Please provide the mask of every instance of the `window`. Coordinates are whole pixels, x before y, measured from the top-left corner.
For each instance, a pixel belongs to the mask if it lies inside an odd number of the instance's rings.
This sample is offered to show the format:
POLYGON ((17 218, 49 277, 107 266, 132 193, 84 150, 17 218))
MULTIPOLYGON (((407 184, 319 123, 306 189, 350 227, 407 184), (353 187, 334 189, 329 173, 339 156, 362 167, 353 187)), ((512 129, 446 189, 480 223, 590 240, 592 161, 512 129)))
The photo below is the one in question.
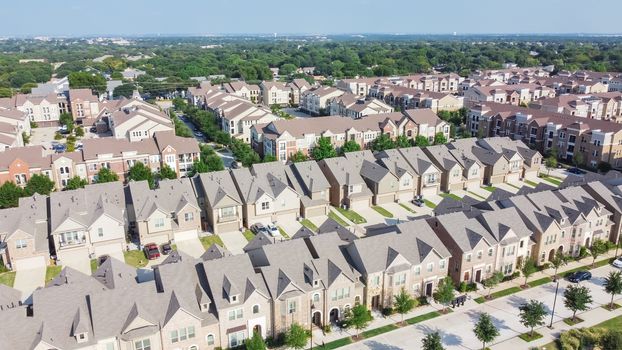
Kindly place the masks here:
POLYGON ((396 276, 394 285, 395 284, 397 286, 404 285, 406 280, 406 276, 405 274, 401 274, 401 275, 396 276))
POLYGON ((416 276, 419 276, 421 273, 421 268, 420 266, 416 266, 414 270, 416 276))
POLYGON ((339 300, 350 297, 349 296, 350 289, 348 286, 347 288, 343 288, 337 289, 334 290, 331 297, 333 301, 338 300, 339 300))
POLYGON ((488 256, 492 256, 494 251, 493 248, 489 248, 488 251, 488 256))
POLYGON ((235 310, 231 310, 229 311, 228 312, 228 318, 231 322, 231 320, 235 320, 235 310))
POLYGON ((150 339, 142 339, 144 340, 135 341, 134 346, 135 344, 135 350, 151 350, 151 348, 150 339))
POLYGON ((220 211, 221 218, 222 217, 231 217, 236 215, 236 207, 232 206, 232 207, 221 208, 220 211))
POLYGON ((103 237, 103 227, 102 229, 101 227, 97 229, 98 234, 98 238, 99 236, 100 238, 103 237))
POLYGON ((434 263, 429 263, 427 266, 427 272, 432 272, 434 268, 434 263))
POLYGON ((486 273, 490 273, 492 269, 492 266, 491 265, 487 265, 486 268, 486 273))
POLYGON ((319 302, 320 300, 320 295, 319 293, 315 293, 313 296, 313 302, 319 302))
POLYGON ((241 332, 238 332, 229 334, 229 347, 233 348, 239 346, 243 344, 245 339, 245 334, 242 330, 241 332))
POLYGON ((261 205, 262 210, 267 210, 271 207, 269 207, 269 202, 262 202, 261 205))
POLYGON ((239 319, 243 318, 243 310, 244 309, 240 308, 236 310, 236 318, 239 319))
POLYGON ((288 314, 292 314, 296 312, 296 301, 293 300, 289 301, 288 302, 287 307, 288 305, 287 311, 288 309, 288 314))
POLYGON ((207 344, 208 345, 214 345, 215 341, 214 335, 212 334, 208 334, 206 338, 207 344))
POLYGON ((195 330, 194 326, 190 326, 188 327, 187 328, 188 338, 190 339, 195 337, 195 330))
POLYGON ((373 285, 378 286, 380 283, 380 276, 374 276, 372 279, 373 285))
POLYGON ((446 261, 443 259, 442 258, 439 262, 439 267, 440 269, 444 269, 446 265, 446 261))
POLYGON ((171 343, 175 343, 179 341, 179 334, 178 330, 174 330, 170 332, 170 339, 171 343))
POLYGON ((22 239, 16 241, 16 248, 19 249, 26 248, 27 246, 27 241, 22 239))
POLYGON ((520 248, 523 248, 524 246, 524 242, 522 239, 520 242, 520 248))
POLYGON ((156 218, 155 222, 155 226, 156 228, 160 228, 164 227, 164 218, 156 218))
POLYGON ((477 257, 480 261, 482 259, 483 253, 482 251, 478 251, 477 253, 477 257))
POLYGON ((259 305, 254 305, 252 309, 253 314, 258 314, 260 309, 259 305))
POLYGON ((193 213, 191 212, 189 212, 184 214, 184 219, 186 222, 191 221, 193 221, 194 217, 193 218, 193 213))
POLYGON ((109 342, 111 343, 106 343, 105 346, 105 350, 115 350, 115 346, 113 342, 109 342))
POLYGON ((471 261, 472 257, 472 255, 471 254, 467 254, 466 257, 466 261, 469 262, 471 261))

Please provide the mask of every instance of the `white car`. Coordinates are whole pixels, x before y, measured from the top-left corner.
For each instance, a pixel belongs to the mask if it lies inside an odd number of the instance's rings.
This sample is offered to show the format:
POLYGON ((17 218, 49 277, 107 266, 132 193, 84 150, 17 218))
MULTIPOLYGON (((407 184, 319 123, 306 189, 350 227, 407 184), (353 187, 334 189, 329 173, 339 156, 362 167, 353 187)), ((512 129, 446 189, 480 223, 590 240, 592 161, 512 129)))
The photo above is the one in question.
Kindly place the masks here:
POLYGON ((613 266, 619 268, 621 268, 622 270, 622 257, 618 257, 620 258, 615 259, 612 263, 613 266))
POLYGON ((279 229, 273 224, 268 224, 267 227, 268 231, 272 237, 281 237, 281 235, 279 229))

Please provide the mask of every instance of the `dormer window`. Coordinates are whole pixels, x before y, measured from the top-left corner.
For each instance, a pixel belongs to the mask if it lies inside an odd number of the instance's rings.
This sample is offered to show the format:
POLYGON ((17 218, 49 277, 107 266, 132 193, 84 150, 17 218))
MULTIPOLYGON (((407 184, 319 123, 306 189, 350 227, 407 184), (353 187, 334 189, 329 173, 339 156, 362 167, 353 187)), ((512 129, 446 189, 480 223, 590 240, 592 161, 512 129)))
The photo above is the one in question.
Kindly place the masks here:
POLYGON ((209 305, 211 304, 207 303, 202 303, 201 306, 201 311, 207 311, 209 309, 209 305))
POLYGON ((238 301, 238 295, 232 295, 230 298, 230 302, 233 303, 237 303, 238 301))
POLYGON ((563 218, 560 219, 560 224, 564 224, 565 223, 565 219, 563 218))
POLYGON ((87 333, 80 333, 76 335, 76 339, 78 343, 82 343, 88 341, 88 338, 87 333))
POLYGON ((313 281, 313 285, 314 287, 318 287, 319 285, 319 279, 318 281, 317 279, 313 281))

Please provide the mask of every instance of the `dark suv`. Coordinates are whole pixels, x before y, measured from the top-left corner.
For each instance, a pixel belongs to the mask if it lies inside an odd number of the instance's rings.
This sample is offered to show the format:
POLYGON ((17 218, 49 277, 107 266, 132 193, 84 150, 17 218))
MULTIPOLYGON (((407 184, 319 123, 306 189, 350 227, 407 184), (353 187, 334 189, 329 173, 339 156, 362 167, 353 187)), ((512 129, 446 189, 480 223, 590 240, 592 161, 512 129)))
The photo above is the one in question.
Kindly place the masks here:
POLYGON ((578 271, 569 275, 568 278, 569 281, 574 283, 578 283, 582 281, 590 280, 592 278, 592 274, 588 271, 578 271))

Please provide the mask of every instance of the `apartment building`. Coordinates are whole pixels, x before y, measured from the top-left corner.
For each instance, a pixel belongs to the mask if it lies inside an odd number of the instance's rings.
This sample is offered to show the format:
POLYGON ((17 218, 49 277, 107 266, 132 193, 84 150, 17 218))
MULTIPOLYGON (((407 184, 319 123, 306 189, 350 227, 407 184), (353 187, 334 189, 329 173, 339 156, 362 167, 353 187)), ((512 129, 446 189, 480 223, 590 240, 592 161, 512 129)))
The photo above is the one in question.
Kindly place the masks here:
POLYGON ((125 248, 125 238, 128 226, 125 197, 122 183, 118 182, 107 183, 90 185, 81 189, 67 191, 51 192, 49 200, 49 211, 50 239, 55 252, 58 264, 70 267, 88 275, 91 271, 90 260, 98 257, 109 256, 123 261, 123 252, 125 248))
POLYGON ((98 97, 93 93, 91 89, 69 89, 68 93, 69 103, 69 109, 75 122, 79 125, 85 125, 89 126, 94 124, 100 112, 100 102, 98 97))
POLYGON ((20 147, 25 147, 24 136, 29 137, 31 133, 31 127, 29 118, 27 114, 16 109, 5 109, 0 106, 0 152, 2 152, 9 148, 20 147))
POLYGON ((419 90, 408 87, 385 84, 376 84, 370 90, 369 95, 373 97, 378 98, 393 106, 398 106, 404 109, 429 108, 437 113, 440 111, 454 111, 458 110, 464 106, 464 97, 456 96, 451 92, 439 92, 419 90))
POLYGON ((290 88, 286 84, 282 82, 276 82, 262 81, 259 86, 261 90, 261 101, 264 106, 271 106, 275 105, 282 106, 286 106, 290 104, 292 92, 290 88))
POLYGON ((505 83, 509 82, 511 78, 518 76, 523 77, 540 77, 538 78, 548 77, 555 67, 551 66, 548 66, 546 67, 508 67, 503 69, 481 70, 476 70, 468 76, 469 79, 478 80, 493 80, 505 83))
POLYGON ((359 78, 357 79, 344 79, 337 81, 335 86, 339 89, 346 92, 359 96, 367 96, 371 87, 380 79, 378 78, 359 78))
POLYGON ((440 119, 431 109, 410 109, 404 111, 405 116, 411 120, 417 127, 416 136, 422 136, 427 138, 431 144, 434 140, 436 134, 441 133, 448 141, 450 137, 450 124, 440 119))
MULTIPOLYGON (((270 109, 262 106, 258 106, 243 100, 236 99, 219 104, 214 110, 220 121, 220 126, 223 131, 229 133, 234 138, 239 139, 247 143, 250 143, 251 129, 253 125, 268 123, 280 119, 280 118, 272 113, 270 109)), ((207 100, 212 107, 215 103, 215 100, 207 100)))
POLYGON ((474 86, 464 92, 464 98, 465 104, 471 105, 489 102, 516 105, 527 104, 541 98, 552 98, 557 95, 553 89, 536 84, 513 84, 515 85, 487 86, 474 86))
POLYGON ((170 118, 156 107, 143 102, 136 101, 124 104, 118 109, 112 112, 108 116, 108 127, 112 132, 112 136, 116 139, 126 139, 133 142, 153 137, 156 132, 167 131, 174 131, 174 126, 170 118))
POLYGON ((332 112, 331 109, 331 101, 344 95, 345 92, 337 88, 326 86, 322 86, 315 89, 309 90, 303 93, 300 98, 300 109, 312 115, 317 116, 327 115, 332 112))
POLYGON ((254 84, 248 84, 243 81, 231 81, 233 82, 223 83, 222 88, 226 93, 240 97, 252 103, 259 103, 261 98, 261 90, 259 86, 254 84))
POLYGON ((295 106, 299 106, 301 101, 301 97, 304 93, 312 88, 311 84, 304 79, 298 78, 299 79, 294 79, 290 82, 286 84, 291 90, 291 96, 290 105, 295 106))
POLYGON ((41 96, 20 94, 7 98, 0 98, 0 109, 16 109, 26 114, 30 122, 34 122, 41 127, 58 126, 60 115, 68 111, 66 97, 61 94, 51 93, 41 96))
POLYGON ((558 113, 586 118, 594 119, 609 120, 619 122, 622 114, 622 92, 607 92, 605 93, 582 95, 563 95, 553 98, 537 100, 531 103, 530 107, 542 110, 548 112, 558 113))
POLYGON ((153 243, 159 244, 171 242, 176 242, 198 237, 198 232, 202 231, 201 220, 201 208, 198 203, 196 194, 189 178, 170 180, 160 180, 157 188, 151 190, 147 181, 130 182, 128 186, 128 215, 130 227, 142 245, 153 243))
POLYGON ((330 115, 338 115, 355 119, 361 118, 371 114, 393 113, 395 109, 383 102, 374 98, 363 98, 350 94, 345 94, 337 98, 331 100, 329 108, 330 110, 330 115))

